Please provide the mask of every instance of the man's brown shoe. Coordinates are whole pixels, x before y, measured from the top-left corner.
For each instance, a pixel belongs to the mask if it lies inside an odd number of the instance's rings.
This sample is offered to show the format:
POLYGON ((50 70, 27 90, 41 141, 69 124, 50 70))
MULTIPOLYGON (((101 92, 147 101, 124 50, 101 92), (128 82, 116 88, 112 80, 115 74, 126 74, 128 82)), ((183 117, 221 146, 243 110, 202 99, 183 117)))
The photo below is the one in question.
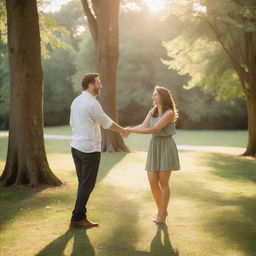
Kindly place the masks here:
POLYGON ((72 227, 83 228, 81 227, 88 228, 96 227, 100 224, 93 222, 89 221, 86 217, 85 219, 78 221, 71 221, 70 226, 71 227, 72 227))

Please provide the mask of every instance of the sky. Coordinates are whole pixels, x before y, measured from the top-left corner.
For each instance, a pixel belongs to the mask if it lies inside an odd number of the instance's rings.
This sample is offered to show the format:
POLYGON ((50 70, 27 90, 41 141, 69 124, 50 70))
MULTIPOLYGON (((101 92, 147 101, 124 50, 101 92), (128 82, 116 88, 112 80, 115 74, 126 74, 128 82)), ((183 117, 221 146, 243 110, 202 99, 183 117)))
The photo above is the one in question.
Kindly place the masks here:
POLYGON ((50 0, 52 1, 48 0, 50 1, 45 1, 48 2, 47 5, 47 7, 43 7, 43 10, 47 12, 50 11, 54 12, 55 11, 59 11, 62 5, 67 3, 71 1, 72 0, 50 0))
MULTIPOLYGON (((164 1, 166 0, 142 0, 149 8, 152 12, 155 12, 160 11, 164 9, 164 1)), ((67 3, 73 0, 49 0, 49 6, 44 8, 44 11, 58 11, 61 7, 62 5, 67 3)))

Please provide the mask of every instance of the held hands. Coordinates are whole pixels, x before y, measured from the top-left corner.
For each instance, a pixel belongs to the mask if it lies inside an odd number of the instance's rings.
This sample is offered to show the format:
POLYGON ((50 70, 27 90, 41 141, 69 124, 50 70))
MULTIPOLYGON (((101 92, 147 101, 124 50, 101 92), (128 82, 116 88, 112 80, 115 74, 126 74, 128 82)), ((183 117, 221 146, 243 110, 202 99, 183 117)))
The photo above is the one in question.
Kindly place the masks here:
POLYGON ((124 128, 124 131, 121 133, 120 133, 123 138, 127 138, 130 134, 130 133, 127 128, 124 128))
POLYGON ((126 130, 130 133, 132 133, 133 132, 133 128, 129 127, 126 127, 126 130))
POLYGON ((122 133, 120 133, 123 138, 127 138, 130 134, 131 133, 133 132, 133 128, 129 127, 125 127, 127 128, 124 128, 124 132, 122 133))

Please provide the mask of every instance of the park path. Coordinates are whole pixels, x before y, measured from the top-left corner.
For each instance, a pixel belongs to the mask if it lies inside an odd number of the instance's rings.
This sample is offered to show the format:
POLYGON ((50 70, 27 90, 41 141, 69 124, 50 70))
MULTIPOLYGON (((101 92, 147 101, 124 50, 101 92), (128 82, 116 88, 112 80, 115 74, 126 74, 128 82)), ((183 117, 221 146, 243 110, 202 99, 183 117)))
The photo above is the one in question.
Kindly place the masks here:
MULTIPOLYGON (((238 154, 238 155, 242 154, 245 150, 245 148, 241 147, 232 147, 216 146, 212 146, 194 145, 177 145, 178 149, 178 150, 193 151, 215 152, 216 152, 228 154, 238 154)), ((68 135, 61 135, 49 134, 45 134, 44 137, 46 139, 50 139, 67 140, 71 140, 72 138, 72 136, 68 135)), ((8 137, 8 132, 0 132, 0 137, 8 137)))

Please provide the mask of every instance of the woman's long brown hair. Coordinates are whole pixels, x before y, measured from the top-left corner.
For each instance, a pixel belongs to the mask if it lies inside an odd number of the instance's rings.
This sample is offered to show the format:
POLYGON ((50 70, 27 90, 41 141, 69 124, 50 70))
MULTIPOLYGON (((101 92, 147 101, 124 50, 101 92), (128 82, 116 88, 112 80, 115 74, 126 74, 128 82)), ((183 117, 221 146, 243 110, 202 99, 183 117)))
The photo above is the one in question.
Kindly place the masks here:
MULTIPOLYGON (((155 88, 154 88, 158 93, 160 97, 160 101, 163 108, 164 113, 165 112, 170 109, 174 111, 175 115, 175 121, 178 119, 179 115, 177 110, 176 105, 169 90, 167 88, 159 86, 155 86, 155 88)), ((159 115, 157 106, 156 106, 154 107, 153 108, 153 117, 158 117, 158 115, 159 115)))

